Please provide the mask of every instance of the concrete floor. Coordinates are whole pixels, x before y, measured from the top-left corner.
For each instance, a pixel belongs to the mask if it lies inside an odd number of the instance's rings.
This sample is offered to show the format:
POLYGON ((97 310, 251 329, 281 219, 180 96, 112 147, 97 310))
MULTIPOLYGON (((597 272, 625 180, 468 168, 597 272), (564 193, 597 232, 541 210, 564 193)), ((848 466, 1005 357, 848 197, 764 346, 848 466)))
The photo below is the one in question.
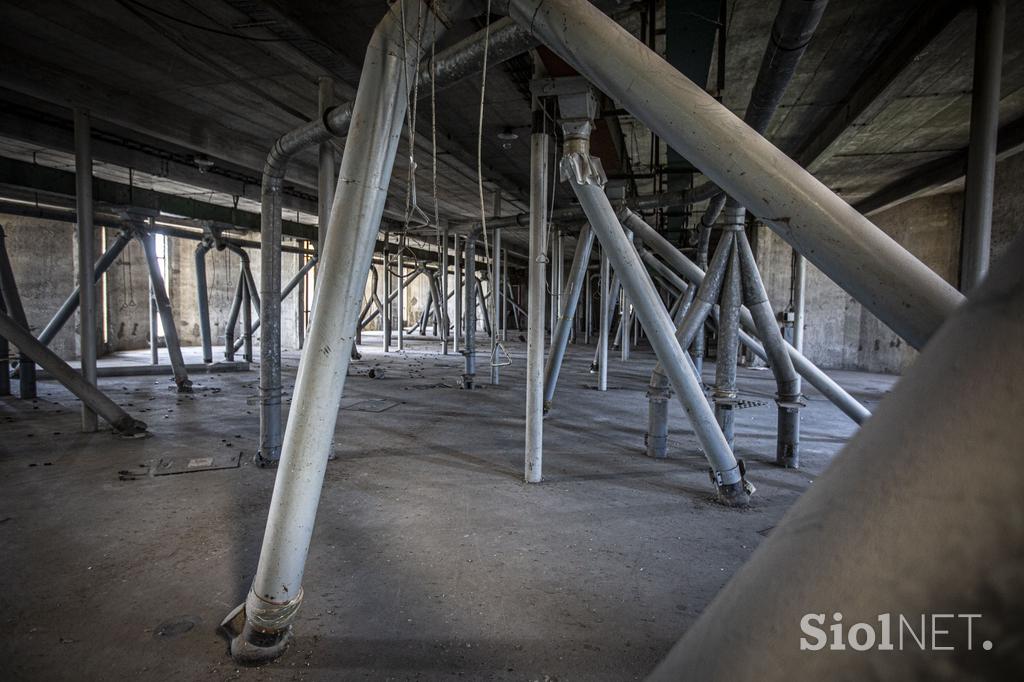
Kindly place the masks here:
MULTIPOLYGON (((571 345, 552 415, 545 421, 545 483, 523 484, 524 343, 509 343, 514 365, 502 370, 502 384, 468 392, 457 389, 462 357, 436 354, 437 342, 413 341, 406 353, 383 356, 371 334, 351 371, 336 436, 336 458, 328 467, 293 646, 276 663, 253 669, 235 666, 215 628, 223 616, 243 599, 255 569, 274 474, 249 464, 257 443, 256 371, 197 375, 194 395, 177 396, 168 377, 108 378, 100 386, 151 428, 154 436, 142 441, 79 432, 78 404, 58 383, 42 381, 37 402, 0 398, 0 604, 4 633, 0 638, 0 676, 4 679, 505 679, 512 680, 643 679, 856 429, 852 423, 811 389, 803 416, 802 470, 775 469, 773 384, 768 370, 740 369, 742 397, 768 403, 739 411, 736 447, 757 490, 752 508, 741 512, 716 505, 704 461, 676 403, 672 404, 671 459, 656 462, 642 455, 647 410, 644 389, 654 356, 636 351, 629 363, 611 362, 610 391, 599 394, 587 369, 593 350, 571 345), (241 452, 241 467, 164 476, 146 475, 159 459, 202 457, 241 452), (366 376, 375 365, 385 369, 382 380, 366 376)), ((871 408, 896 380, 889 376, 836 371, 833 375, 871 408)), ((291 390, 299 355, 290 353, 285 360, 285 389, 291 390)))

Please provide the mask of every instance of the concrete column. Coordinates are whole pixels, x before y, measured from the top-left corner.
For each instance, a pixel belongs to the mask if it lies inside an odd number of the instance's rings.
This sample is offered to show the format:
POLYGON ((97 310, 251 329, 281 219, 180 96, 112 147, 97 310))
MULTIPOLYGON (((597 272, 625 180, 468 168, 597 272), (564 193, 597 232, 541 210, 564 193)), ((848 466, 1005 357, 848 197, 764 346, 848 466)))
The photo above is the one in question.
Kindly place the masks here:
MULTIPOLYGON (((91 124, 88 113, 80 109, 74 109, 74 129, 76 180, 76 200, 78 251, 78 279, 80 295, 79 311, 80 315, 80 362, 82 377, 88 385, 96 386, 97 338, 96 330, 97 322, 96 290, 93 278, 93 265, 95 258, 92 185, 91 124)), ((93 432, 98 430, 98 419, 96 413, 83 403, 82 408, 82 431, 93 432)))
POLYGON ((982 280, 987 272, 990 260, 992 207, 995 177, 996 150, 999 115, 1000 87, 1006 5, 1005 0, 980 0, 977 4, 978 17, 975 41, 974 74, 963 224, 961 267, 961 291, 968 292, 982 280))

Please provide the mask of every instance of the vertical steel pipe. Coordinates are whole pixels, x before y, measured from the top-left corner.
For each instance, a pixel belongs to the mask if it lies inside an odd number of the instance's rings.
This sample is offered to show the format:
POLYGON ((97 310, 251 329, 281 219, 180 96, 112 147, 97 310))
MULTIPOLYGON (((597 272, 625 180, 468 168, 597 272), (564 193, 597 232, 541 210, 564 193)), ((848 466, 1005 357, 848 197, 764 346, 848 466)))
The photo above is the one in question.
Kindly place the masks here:
POLYGON ((382 336, 382 351, 387 354, 390 350, 390 346, 392 330, 391 323, 392 318, 391 311, 391 291, 392 279, 390 270, 391 262, 391 254, 386 248, 383 254, 383 262, 381 268, 381 273, 383 288, 383 300, 381 326, 382 336))
POLYGON ((254 332, 253 325, 252 313, 253 299, 253 291, 249 284, 243 280, 242 301, 241 299, 243 357, 244 361, 250 363, 254 362, 253 341, 254 332))
POLYGON ((443 306, 445 319, 446 320, 441 340, 442 354, 447 356, 450 346, 450 338, 451 329, 448 312, 449 284, 449 254, 448 221, 444 220, 440 226, 441 232, 439 247, 440 271, 440 285, 442 296, 444 300, 443 306))
MULTIPOLYGON (((96 289, 93 278, 95 255, 95 236, 93 218, 93 172, 91 148, 91 124, 89 114, 81 109, 74 109, 74 122, 77 233, 78 240, 77 267, 80 298, 79 308, 80 328, 80 364, 82 377, 86 383, 96 386, 97 341, 97 308, 96 289)), ((82 430, 86 432, 96 431, 98 427, 97 415, 88 405, 82 404, 82 430)))
POLYGON ((454 352, 459 353, 463 336, 462 291, 461 250, 459 242, 460 238, 458 234, 452 236, 454 240, 453 249, 453 300, 454 314, 453 337, 453 343, 452 347, 454 352))
POLYGON ((967 293, 982 280, 989 267, 991 244, 992 210, 994 192, 1000 95, 1006 8, 1006 0, 981 0, 976 3, 977 13, 974 53, 974 69, 969 141, 962 230, 961 289, 967 293))
POLYGON ((594 237, 591 227, 586 223, 577 236, 577 242, 573 260, 568 275, 566 290, 563 296, 564 302, 556 327, 552 334, 551 343, 545 368, 544 383, 544 408, 545 414, 550 409, 560 370, 568 344, 570 331, 587 273, 594 237))
POLYGON ((602 245, 601 250, 599 288, 599 325, 597 351, 598 391, 607 391, 607 376, 611 307, 609 299, 611 287, 610 279, 610 262, 607 256, 606 249, 602 245))
POLYGON ((490 377, 491 385, 498 385, 500 380, 500 368, 497 360, 498 356, 498 345, 500 341, 500 329, 501 303, 500 284, 502 277, 501 240, 501 228, 496 228, 493 234, 491 272, 490 276, 491 308, 491 334, 490 377))
POLYGON ((399 351, 404 351, 405 307, 404 305, 405 299, 404 256, 401 250, 397 253, 396 260, 396 268, 398 273, 397 282, 397 317, 398 321, 397 330, 397 342, 399 351))
POLYGON ((607 95, 616 100, 745 207, 750 210, 911 345, 919 349, 964 297, 943 279, 710 96, 587 0, 509 0, 510 15, 607 95))
POLYGON ((737 358, 739 346, 739 327, 740 307, 742 302, 741 275, 738 255, 734 246, 729 253, 729 260, 721 296, 715 369, 716 379, 712 396, 715 406, 716 417, 730 448, 734 446, 735 407, 738 401, 737 384, 737 358))
POLYGON ((205 240, 197 244, 194 255, 196 279, 197 305, 197 313, 199 317, 199 321, 203 359, 204 363, 213 363, 212 340, 206 272, 206 255, 213 246, 205 240))
POLYGON ((528 273, 526 397, 525 454, 524 476, 527 483, 539 483, 542 479, 543 433, 544 356, 546 257, 545 252, 549 178, 549 148, 551 137, 544 110, 535 103, 531 138, 529 252, 528 273))
POLYGON ((475 273, 476 269, 476 245, 478 236, 480 232, 479 228, 475 228, 466 238, 464 255, 465 281, 464 291, 465 297, 465 339, 463 353, 465 360, 465 364, 463 376, 463 388, 473 390, 476 370, 476 346, 477 306, 478 295, 477 290, 478 280, 475 273))

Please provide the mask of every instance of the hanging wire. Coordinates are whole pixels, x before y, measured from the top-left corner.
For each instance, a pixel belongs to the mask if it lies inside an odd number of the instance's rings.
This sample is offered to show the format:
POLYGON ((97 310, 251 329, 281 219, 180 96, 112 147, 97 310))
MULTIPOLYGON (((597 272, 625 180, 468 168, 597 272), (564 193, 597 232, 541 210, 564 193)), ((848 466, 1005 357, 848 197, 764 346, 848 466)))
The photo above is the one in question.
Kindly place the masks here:
POLYGON ((486 24, 482 66, 481 89, 478 123, 478 133, 477 156, 478 188, 481 216, 481 223, 484 240, 485 258, 490 259, 486 220, 486 212, 484 196, 482 166, 482 150, 484 113, 489 45, 491 0, 488 0, 485 18, 486 24))

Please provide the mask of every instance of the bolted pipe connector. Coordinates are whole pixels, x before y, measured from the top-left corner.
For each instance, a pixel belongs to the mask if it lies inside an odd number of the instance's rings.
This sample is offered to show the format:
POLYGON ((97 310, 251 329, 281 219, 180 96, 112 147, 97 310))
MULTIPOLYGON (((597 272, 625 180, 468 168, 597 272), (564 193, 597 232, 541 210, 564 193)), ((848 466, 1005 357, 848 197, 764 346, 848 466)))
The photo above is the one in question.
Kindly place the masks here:
POLYGON ((716 472, 712 469, 708 470, 712 482, 717 488, 719 502, 726 506, 738 508, 749 507, 750 499, 756 489, 750 482, 745 479, 745 465, 742 459, 737 459, 737 466, 727 471, 716 472))
POLYGON ((230 653, 236 662, 247 665, 256 665, 274 660, 284 652, 290 642, 292 635, 291 623, 302 601, 303 594, 301 588, 297 597, 284 604, 268 602, 250 591, 246 601, 231 611, 221 624, 219 630, 230 640, 230 653))
POLYGON ((648 427, 645 437, 646 454, 651 458, 667 458, 668 424, 668 403, 673 394, 668 387, 660 386, 650 386, 647 392, 647 397, 649 402, 648 427))
POLYGON ((776 398, 777 408, 777 442, 776 465, 786 468, 799 468, 799 444, 800 422, 800 410, 804 405, 800 400, 800 395, 781 395, 776 398))

